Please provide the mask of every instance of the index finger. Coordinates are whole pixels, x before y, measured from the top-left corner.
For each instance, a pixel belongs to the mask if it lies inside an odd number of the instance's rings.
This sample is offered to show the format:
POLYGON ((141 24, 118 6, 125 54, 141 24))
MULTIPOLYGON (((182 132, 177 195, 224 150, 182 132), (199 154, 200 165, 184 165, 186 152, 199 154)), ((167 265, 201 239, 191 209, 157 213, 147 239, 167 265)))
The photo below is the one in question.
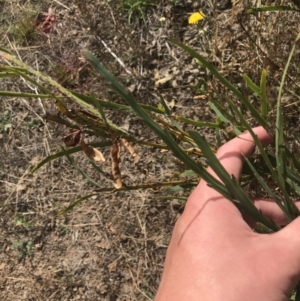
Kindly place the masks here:
MULTIPOLYGON (((255 144, 254 140, 251 135, 250 132, 246 131, 239 136, 228 142, 221 147, 217 152, 216 156, 229 174, 234 176, 237 179, 239 179, 242 171, 242 167, 244 162, 244 156, 249 157, 255 149, 255 144)), ((199 184, 193 192, 188 201, 189 202, 193 202, 202 203, 210 197, 217 197, 221 195, 209 187, 205 181, 201 180, 199 184)), ((252 129, 253 131, 263 145, 267 145, 271 142, 271 138, 263 127, 257 127, 252 129)), ((216 178, 219 179, 212 169, 210 167, 206 170, 216 178)))
MULTIPOLYGON (((222 146, 217 152, 216 156, 217 158, 229 174, 234 176, 237 179, 239 179, 241 174, 244 161, 244 157, 249 157, 253 152, 255 148, 255 143, 253 138, 250 133, 251 132, 246 131, 239 136, 233 139, 222 146)), ((271 138, 263 127, 257 127, 252 129, 255 134, 260 141, 264 146, 271 142, 271 138)), ((218 178, 212 170, 208 168, 207 172, 209 172, 217 178, 218 178)))

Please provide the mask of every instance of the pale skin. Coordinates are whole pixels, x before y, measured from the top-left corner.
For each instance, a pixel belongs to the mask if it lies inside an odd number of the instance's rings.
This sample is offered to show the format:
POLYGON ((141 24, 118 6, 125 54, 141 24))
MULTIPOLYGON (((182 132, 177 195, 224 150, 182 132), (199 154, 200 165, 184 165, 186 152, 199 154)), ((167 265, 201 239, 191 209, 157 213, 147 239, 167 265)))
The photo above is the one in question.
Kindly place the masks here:
MULTIPOLYGON (((213 301, 261 301, 276 301, 289 300, 290 294, 300 279, 300 218, 298 218, 278 232, 271 234, 259 234, 252 231, 253 222, 244 220, 242 215, 232 203, 207 185, 202 179, 199 184, 189 197, 182 215, 176 223, 168 249, 162 278, 155 301, 213 301)), ((243 154, 248 158, 256 147, 250 133, 245 133, 223 145, 217 152, 217 157, 229 173, 237 178, 240 178, 243 162, 243 154)), ((276 223, 283 226, 286 222, 284 215, 275 203, 267 200, 254 200, 255 204, 262 212, 276 223)), ((264 145, 270 144, 270 137, 262 127, 252 129, 264 145)), ((217 177, 212 170, 208 169, 210 173, 217 177)))

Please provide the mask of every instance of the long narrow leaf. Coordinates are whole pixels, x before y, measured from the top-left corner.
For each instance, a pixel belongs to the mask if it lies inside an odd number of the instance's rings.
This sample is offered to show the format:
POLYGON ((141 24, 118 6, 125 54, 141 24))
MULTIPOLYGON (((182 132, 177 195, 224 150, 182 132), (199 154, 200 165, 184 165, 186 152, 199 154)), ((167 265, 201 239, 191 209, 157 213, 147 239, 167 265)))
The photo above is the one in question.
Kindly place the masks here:
POLYGON ((93 196, 95 196, 98 194, 90 194, 88 195, 87 195, 78 199, 73 202, 68 206, 64 209, 59 212, 58 215, 60 216, 65 214, 70 211, 75 207, 81 203, 85 200, 93 196))
POLYGON ((75 169, 86 179, 89 181, 87 182, 89 182, 97 187, 101 187, 100 185, 89 176, 80 168, 78 164, 76 164, 74 160, 71 157, 62 146, 62 149, 65 155, 70 163, 74 168, 75 169))
POLYGON ((290 6, 260 6, 262 7, 252 8, 247 10, 247 14, 251 14, 259 12, 276 11, 298 11, 298 10, 290 6))
POLYGON ((281 106, 281 99, 283 91, 283 88, 290 63, 295 51, 296 45, 300 38, 300 34, 299 33, 296 39, 290 52, 287 62, 285 66, 280 85, 278 93, 277 106, 276 125, 276 129, 275 133, 276 133, 275 141, 276 153, 277 164, 278 178, 278 183, 283 191, 284 195, 284 203, 286 210, 288 210, 290 215, 294 217, 299 215, 299 211, 287 193, 285 193, 285 180, 287 176, 286 167, 286 158, 284 133, 283 124, 283 114, 281 106))
POLYGON ((189 188, 194 188, 198 183, 198 181, 188 180, 184 180, 180 181, 160 182, 149 183, 145 183, 137 185, 132 186, 124 185, 121 188, 117 189, 114 187, 96 189, 95 192, 113 192, 111 193, 122 191, 127 191, 152 188, 158 189, 156 188, 161 187, 172 187, 180 185, 180 187, 189 188))
POLYGON ((207 68, 217 79, 235 95, 237 96, 240 101, 244 104, 251 113, 252 115, 260 125, 267 129, 269 126, 267 122, 259 113, 244 95, 237 89, 226 79, 220 73, 217 69, 202 56, 194 50, 191 48, 173 39, 170 41, 187 52, 193 57, 201 62, 201 64, 207 68))
POLYGON ((20 76, 14 73, 16 72, 0 72, 0 78, 4 78, 13 77, 20 76))
POLYGON ((247 74, 243 74, 243 77, 248 87, 257 95, 261 94, 260 93, 260 87, 257 86, 251 79, 247 74))
POLYGON ((176 115, 173 117, 177 120, 184 122, 188 124, 191 124, 200 127, 216 128, 220 128, 220 124, 219 123, 205 122, 198 121, 191 119, 179 116, 180 115, 176 115))
MULTIPOLYGON (((40 72, 35 70, 21 61, 15 57, 6 52, 0 51, 0 57, 2 57, 9 61, 13 62, 15 64, 19 67, 24 69, 28 72, 41 79, 54 87, 59 90, 62 94, 71 99, 76 103, 85 109, 92 113, 101 118, 100 114, 98 113, 97 109, 83 101, 70 92, 70 91, 62 86, 50 77, 40 72)), ((47 94, 52 95, 52 93, 44 86, 38 83, 31 78, 29 77, 25 74, 21 72, 18 72, 20 76, 24 77, 27 80, 34 83, 37 87, 42 88, 47 94)))
MULTIPOLYGON (((31 173, 33 173, 49 162, 51 162, 51 161, 62 157, 66 155, 66 154, 70 155, 74 153, 76 153, 82 151, 82 147, 81 146, 77 146, 69 149, 65 149, 65 150, 51 155, 47 157, 40 162, 35 166, 32 168, 31 173)), ((96 147, 103 147, 110 146, 112 145, 112 141, 104 141, 102 142, 90 143, 91 146, 96 147)))
POLYGON ((263 224, 274 231, 280 230, 278 229, 280 228, 267 218, 260 213, 253 203, 249 197, 240 186, 236 179, 229 175, 225 169, 212 151, 209 145, 206 141, 204 137, 201 136, 198 132, 194 131, 189 132, 199 147, 202 151, 205 157, 208 161, 208 164, 222 181, 233 196, 235 200, 237 200, 241 207, 247 213, 253 218, 257 221, 263 224))
POLYGON ((261 107, 260 112, 261 116, 265 119, 267 119, 268 110, 268 106, 267 93, 266 80, 267 74, 266 69, 263 69, 261 74, 260 87, 260 101, 261 107))
MULTIPOLYGON (((281 182, 278 179, 278 175, 276 171, 274 169, 270 161, 268 156, 259 140, 253 131, 251 126, 249 124, 245 119, 241 112, 237 109, 235 105, 228 99, 227 101, 238 116, 243 124, 250 133, 255 142, 255 143, 264 159, 267 166, 273 179, 274 179, 281 190, 283 194, 286 199, 290 199, 285 189, 281 186, 281 182)), ((285 208, 284 212, 289 219, 289 221, 293 220, 294 215, 291 215, 289 211, 285 208)), ((297 209, 293 209, 296 211, 297 213, 297 209)))
MULTIPOLYGON (((286 147, 285 151, 287 158, 291 159, 293 164, 296 169, 298 173, 299 176, 300 174, 300 163, 292 152, 286 147)), ((299 180, 300 182, 300 177, 299 180)), ((288 172, 288 169, 287 170, 288 172)))
MULTIPOLYGON (((115 109, 127 111, 132 111, 132 109, 130 106, 114 103, 102 100, 101 100, 98 98, 96 98, 96 100, 100 106, 106 108, 111 109, 115 109)), ((79 93, 75 91, 71 91, 71 93, 88 104, 93 105, 94 105, 94 101, 92 96, 87 95, 79 93)), ((157 108, 156 107, 144 104, 140 104, 142 108, 146 110, 147 111, 151 111, 159 114, 163 114, 163 112, 157 108)))
POLYGON ((52 98, 52 96, 47 94, 43 94, 27 93, 22 92, 4 91, 0 91, 0 96, 15 97, 19 97, 36 98, 47 99, 52 98))
POLYGON ((188 167, 194 171, 202 177, 206 181, 210 184, 219 192, 223 195, 230 199, 231 197, 224 185, 217 180, 211 175, 201 166, 199 165, 186 154, 178 145, 172 138, 169 133, 161 128, 141 107, 136 101, 133 97, 114 77, 98 60, 91 52, 87 51, 86 50, 85 54, 91 63, 94 67, 111 85, 116 92, 127 102, 148 127, 154 131, 168 146, 173 152, 175 156, 181 160, 188 167))
POLYGON ((260 175, 248 158, 245 158, 246 161, 248 165, 254 174, 256 178, 264 189, 268 194, 272 200, 276 200, 276 202, 283 211, 284 211, 284 208, 282 204, 280 199, 277 196, 269 187, 267 184, 260 175))

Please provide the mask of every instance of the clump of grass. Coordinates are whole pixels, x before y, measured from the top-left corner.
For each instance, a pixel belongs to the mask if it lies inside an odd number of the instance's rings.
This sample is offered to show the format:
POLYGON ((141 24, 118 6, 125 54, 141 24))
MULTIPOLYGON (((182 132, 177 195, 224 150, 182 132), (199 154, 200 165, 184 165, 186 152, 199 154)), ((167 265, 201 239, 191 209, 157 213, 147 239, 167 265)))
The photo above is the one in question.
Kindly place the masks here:
MULTIPOLYGON (((97 59, 92 53, 86 51, 85 54, 92 65, 110 84, 113 90, 122 97, 127 105, 122 105, 106 102, 96 98, 92 95, 84 95, 68 90, 49 77, 29 67, 8 53, 0 52, 3 57, 17 65, 17 73, 39 87, 45 94, 28 94, 21 93, 22 97, 27 96, 45 98, 50 97, 56 99, 56 105, 62 116, 56 116, 49 113, 46 118, 65 125, 73 129, 65 136, 65 144, 70 148, 47 158, 35 167, 34 171, 49 161, 62 156, 66 156, 72 166, 76 169, 92 184, 96 186, 95 193, 80 198, 67 207, 62 213, 69 211, 86 199, 100 192, 179 186, 185 189, 189 189, 197 184, 199 176, 206 180, 212 187, 234 203, 241 209, 262 225, 263 231, 268 232, 278 231, 279 227, 262 215, 253 204, 247 193, 243 189, 222 167, 214 154, 213 147, 196 131, 184 131, 182 123, 202 127, 215 128, 217 140, 220 130, 227 130, 228 135, 237 135, 246 128, 252 135, 266 164, 263 168, 256 167, 249 161, 248 179, 256 177, 265 190, 284 212, 290 222, 299 214, 297 209, 286 190, 286 185, 294 193, 300 195, 300 190, 297 183, 300 179, 292 169, 293 163, 287 168, 283 168, 282 161, 292 160, 295 166, 295 158, 285 145, 283 131, 283 123, 281 118, 277 118, 276 125, 276 152, 275 157, 271 154, 267 154, 253 132, 250 125, 234 103, 228 98, 226 106, 213 96, 209 104, 216 115, 216 122, 206 122, 194 120, 177 115, 173 115, 166 101, 161 96, 161 104, 159 108, 151 106, 139 104, 134 98, 97 59), (121 171, 119 166, 120 160, 120 147, 126 148, 131 155, 135 156, 135 151, 130 144, 131 142, 142 145, 170 151, 185 168, 185 173, 192 176, 181 180, 172 180, 164 182, 146 183, 134 186, 128 186, 122 183, 121 171), (114 124, 105 114, 105 108, 134 112, 156 135, 161 142, 152 142, 144 141, 114 124), (95 169, 106 178, 112 180, 114 185, 110 188, 103 188, 80 168, 70 155, 79 151, 84 151, 95 169), (95 146, 111 146, 112 175, 108 175, 93 161, 104 160, 103 156, 95 146), (284 198, 284 205, 265 183, 262 176, 270 175, 281 190, 284 198), (196 163, 195 156, 205 158, 209 164, 218 175, 222 182, 208 174, 205 167, 196 163), (102 138, 103 142, 87 145, 83 140, 83 126, 88 133, 102 138), (25 70, 59 91, 64 96, 59 96, 20 70, 25 70), (64 101, 66 96, 82 109, 69 109, 64 101), (287 152, 281 152, 284 146, 287 152), (276 171, 273 166, 278 166, 276 171), (287 155, 283 159, 282 154, 287 155)), ((260 86, 256 84, 245 76, 247 84, 260 97, 260 108, 255 108, 247 98, 218 72, 214 66, 192 49, 178 42, 172 42, 190 54, 193 58, 197 60, 230 91, 234 98, 246 108, 256 122, 270 131, 268 116, 268 102, 266 90, 266 71, 262 71, 260 86)), ((278 97, 278 117, 282 114, 280 101, 288 63, 283 78, 278 97)), ((10 94, 2 92, 3 96, 10 94)), ((294 45, 291 55, 294 51, 294 45)))
POLYGON ((57 64, 53 66, 52 69, 54 76, 54 77, 57 81, 59 83, 63 85, 67 82, 68 82, 69 78, 70 78, 70 74, 69 70, 67 70, 66 66, 65 66, 62 64, 57 64))
POLYGON ((95 70, 101 74, 109 83, 114 92, 123 98, 125 105, 117 104, 99 99, 90 94, 82 94, 68 90, 51 78, 33 69, 5 51, 0 51, 0 56, 15 64, 16 68, 3 66, 0 70, 4 75, 9 72, 22 77, 38 87, 45 94, 13 93, 5 91, 0 91, 0 95, 11 96, 50 98, 55 99, 57 108, 62 115, 46 114, 46 119, 54 121, 64 125, 71 129, 66 135, 64 140, 65 144, 69 148, 46 158, 35 167, 32 172, 54 159, 65 156, 73 167, 81 173, 84 178, 96 187, 94 193, 82 197, 75 201, 61 213, 65 213, 95 194, 102 192, 179 186, 188 191, 197 184, 200 176, 216 190, 232 202, 241 210, 245 212, 261 225, 260 230, 268 233, 277 231, 281 229, 258 211, 241 185, 224 170, 214 155, 214 146, 209 144, 198 132, 184 130, 186 125, 191 125, 201 128, 210 128, 215 130, 216 140, 220 143, 220 132, 223 131, 230 137, 238 135, 246 129, 251 133, 265 163, 265 166, 256 166, 253 161, 247 160, 249 166, 242 179, 245 183, 255 177, 269 197, 275 201, 287 217, 287 221, 291 221, 298 216, 299 212, 293 201, 293 196, 300 196, 300 163, 289 147, 285 133, 283 113, 281 102, 285 81, 293 54, 300 37, 300 34, 296 38, 284 71, 278 93, 276 121, 270 117, 269 110, 271 106, 267 96, 267 71, 262 68, 260 83, 256 84, 246 73, 243 78, 259 104, 255 106, 239 89, 232 84, 210 63, 195 51, 187 46, 173 40, 173 43, 188 53, 204 67, 227 89, 229 97, 224 100, 219 100, 217 92, 211 91, 209 105, 216 117, 215 122, 205 122, 201 120, 194 120, 172 113, 167 102, 160 96, 161 104, 157 107, 138 103, 135 99, 98 60, 91 52, 86 51, 85 55, 95 70), (179 177, 164 182, 144 183, 137 185, 129 186, 122 182, 120 163, 120 148, 126 149, 130 155, 135 156, 135 151, 131 143, 167 151, 173 154, 179 164, 185 168, 184 179, 179 177), (106 115, 106 109, 125 111, 131 114, 135 114, 157 137, 157 142, 146 141, 116 125, 106 115), (113 185, 107 188, 103 187, 86 173, 72 158, 72 154, 83 150, 95 170, 104 178, 111 181, 113 185), (249 119, 253 120, 256 125, 261 125, 269 132, 274 135, 275 147, 274 152, 266 151, 257 139, 252 130, 249 119), (106 159, 96 147, 111 147, 111 174, 107 174, 96 162, 102 162, 106 159), (84 140, 84 132, 102 138, 101 142, 87 144, 84 140), (278 187, 281 194, 281 198, 268 186, 264 179, 270 177, 274 183, 272 187, 278 187), (207 173, 205 161, 208 163, 222 181, 217 180, 207 173), (74 102, 81 109, 70 109, 65 102, 65 97, 74 102), (204 159, 202 165, 197 163, 197 159, 204 159), (244 109, 244 115, 240 110, 241 105, 244 109), (39 78, 39 82, 35 81, 35 77, 39 78))
POLYGON ((12 127, 11 118, 10 114, 8 110, 6 110, 1 114, 0 115, 0 133, 6 132, 12 127))
POLYGON ((38 15, 38 12, 34 11, 30 11, 21 17, 21 19, 10 28, 10 34, 14 37, 16 44, 21 44, 27 43, 32 39, 33 39, 36 33, 36 26, 35 21, 38 15))
POLYGON ((24 217, 16 217, 14 220, 16 226, 20 226, 25 228, 27 229, 31 227, 32 225, 33 224, 24 217))
POLYGON ((17 249, 19 254, 19 261, 24 260, 27 256, 31 256, 32 254, 32 247, 33 241, 31 240, 25 240, 19 239, 12 242, 12 248, 17 249))
POLYGON ((146 14, 148 9, 157 5, 153 0, 125 0, 121 2, 123 9, 127 11, 128 15, 128 23, 130 24, 136 21, 138 22, 142 20, 145 25, 147 23, 146 18, 146 14))
MULTIPOLYGON (((4 50, 0 51, 0 55, 17 67, 0 67, 3 77, 8 73, 20 76, 38 87, 43 92, 39 94, 21 93, 13 93, 6 91, 0 91, 0 95, 55 99, 60 115, 47 114, 46 119, 65 125, 70 129, 65 138, 65 144, 69 149, 62 148, 62 151, 46 158, 34 168, 33 172, 52 160, 65 156, 73 167, 81 173, 84 178, 96 187, 93 193, 78 199, 60 213, 65 213, 89 198, 99 193, 162 187, 173 187, 174 192, 183 189, 188 191, 198 183, 199 177, 203 178, 213 188, 232 202, 241 210, 258 222, 260 232, 269 233, 279 231, 280 227, 264 216, 254 205, 242 184, 248 183, 252 179, 256 179, 268 197, 274 201, 284 213, 288 223, 300 215, 294 202, 295 198, 300 196, 300 161, 291 149, 286 136, 284 114, 281 101, 291 60, 300 38, 300 33, 295 40, 285 67, 278 92, 275 119, 269 110, 275 106, 268 100, 267 72, 263 67, 259 83, 244 74, 243 79, 247 87, 252 93, 251 97, 256 99, 256 106, 235 86, 226 79, 213 65, 191 48, 172 39, 173 43, 188 53, 205 67, 215 79, 223 85, 227 96, 221 100, 216 91, 208 91, 210 99, 208 104, 216 117, 215 122, 205 122, 201 120, 194 120, 172 113, 167 102, 160 96, 161 104, 157 107, 141 104, 133 97, 99 61, 91 52, 86 51, 85 55, 91 64, 109 83, 114 92, 123 98, 125 104, 117 104, 99 99, 91 94, 82 94, 68 90, 51 78, 29 67, 4 50), (120 165, 120 147, 125 148, 133 157, 135 152, 130 143, 168 151, 179 165, 184 166, 185 170, 180 176, 186 178, 153 183, 145 183, 130 186, 122 183, 120 165), (223 130, 229 137, 238 135, 246 129, 251 133, 260 153, 260 157, 265 164, 257 165, 255 161, 247 160, 248 167, 240 183, 226 172, 214 155, 214 146, 209 144, 197 131, 185 131, 185 125, 191 125, 201 128, 209 128, 215 131, 216 141, 221 145, 220 134, 223 130), (157 142, 146 141, 119 127, 108 119, 105 109, 124 111, 141 119, 157 137, 157 142), (80 151, 84 151, 93 167, 102 177, 113 181, 111 187, 103 187, 83 170, 70 155, 80 151), (274 149, 264 149, 251 129, 253 124, 263 126, 274 138, 274 149), (101 157, 95 147, 111 147, 112 175, 108 175, 96 162, 96 157, 101 157), (83 138, 83 132, 102 138, 101 142, 86 144, 83 138), (206 172, 206 161, 222 181, 216 179, 206 172), (66 97, 81 109, 70 109, 64 101, 66 97), (245 110, 243 115, 240 110, 240 106, 245 110)), ((127 0, 130 22, 135 10, 145 22, 144 10, 148 5, 146 0, 141 1, 127 0)), ((30 243, 15 244, 19 250, 29 252, 30 243)), ((166 198, 173 198, 172 194, 166 198)))

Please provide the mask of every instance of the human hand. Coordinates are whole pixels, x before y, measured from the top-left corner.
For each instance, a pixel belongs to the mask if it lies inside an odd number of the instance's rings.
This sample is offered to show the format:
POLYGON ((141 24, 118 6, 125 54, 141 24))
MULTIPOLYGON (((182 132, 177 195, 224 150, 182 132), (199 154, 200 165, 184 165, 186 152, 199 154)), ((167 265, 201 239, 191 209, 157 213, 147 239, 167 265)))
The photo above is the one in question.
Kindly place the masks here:
MULTIPOLYGON (((257 234, 250 228, 251 223, 245 221, 235 205, 207 185, 202 179, 199 184, 189 197, 182 215, 176 223, 167 253, 163 275, 155 301, 191 301, 195 300, 258 301, 276 301, 289 300, 290 294, 300 279, 300 217, 275 234, 257 234)), ((255 144, 250 133, 246 132, 222 146, 217 153, 217 157, 228 172, 239 180, 244 159, 243 153, 248 158, 253 151, 255 144)), ((254 200, 255 205, 268 217, 276 223, 281 225, 285 224, 285 218, 280 208, 273 202, 265 200, 254 200)), ((262 127, 252 129, 263 145, 270 143, 270 138, 262 127)), ((209 167, 208 171, 217 178, 214 172, 209 167)))

